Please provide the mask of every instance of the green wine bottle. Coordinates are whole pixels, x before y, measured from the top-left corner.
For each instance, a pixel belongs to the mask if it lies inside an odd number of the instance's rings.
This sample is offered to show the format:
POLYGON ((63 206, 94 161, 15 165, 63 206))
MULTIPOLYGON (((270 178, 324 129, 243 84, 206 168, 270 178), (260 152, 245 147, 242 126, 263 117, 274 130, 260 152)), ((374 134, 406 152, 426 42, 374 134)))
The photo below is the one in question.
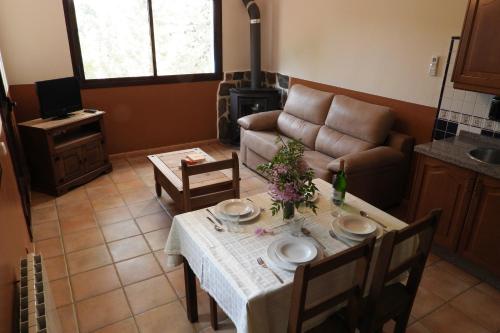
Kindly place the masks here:
POLYGON ((344 160, 340 160, 340 164, 338 172, 333 176, 332 186, 333 188, 333 192, 332 199, 333 203, 337 206, 341 206, 344 202, 347 184, 346 175, 345 176, 344 165, 344 160))

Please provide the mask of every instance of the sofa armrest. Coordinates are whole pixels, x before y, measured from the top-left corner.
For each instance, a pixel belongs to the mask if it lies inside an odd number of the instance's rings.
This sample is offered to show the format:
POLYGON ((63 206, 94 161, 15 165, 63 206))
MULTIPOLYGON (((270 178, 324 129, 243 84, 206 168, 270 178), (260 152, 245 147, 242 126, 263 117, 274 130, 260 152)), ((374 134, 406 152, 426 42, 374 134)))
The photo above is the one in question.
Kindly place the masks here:
POLYGON ((344 164, 345 171, 348 175, 366 171, 375 172, 377 169, 400 164, 404 162, 404 157, 403 153, 387 146, 380 146, 375 148, 361 152, 344 155, 330 162, 327 167, 331 171, 335 173, 338 172, 339 168, 340 160, 344 160, 345 166, 344 164))
POLYGON ((386 141, 386 146, 390 147, 396 150, 402 152, 406 156, 410 156, 413 151, 413 149, 415 142, 414 138, 410 136, 397 132, 391 131, 386 141))
POLYGON ((262 112, 246 116, 238 119, 238 124, 242 127, 247 130, 255 130, 257 131, 272 130, 276 128, 278 118, 282 111, 279 110, 272 111, 262 112))

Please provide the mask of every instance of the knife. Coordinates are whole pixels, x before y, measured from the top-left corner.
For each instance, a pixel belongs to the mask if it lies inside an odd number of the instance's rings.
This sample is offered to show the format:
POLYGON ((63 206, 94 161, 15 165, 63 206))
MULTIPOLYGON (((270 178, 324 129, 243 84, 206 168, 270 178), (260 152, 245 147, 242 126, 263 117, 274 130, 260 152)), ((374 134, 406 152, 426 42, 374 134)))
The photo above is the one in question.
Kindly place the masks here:
POLYGON ((221 226, 223 225, 221 221, 216 217, 214 213, 212 213, 207 207, 206 211, 213 216, 216 222, 221 226))

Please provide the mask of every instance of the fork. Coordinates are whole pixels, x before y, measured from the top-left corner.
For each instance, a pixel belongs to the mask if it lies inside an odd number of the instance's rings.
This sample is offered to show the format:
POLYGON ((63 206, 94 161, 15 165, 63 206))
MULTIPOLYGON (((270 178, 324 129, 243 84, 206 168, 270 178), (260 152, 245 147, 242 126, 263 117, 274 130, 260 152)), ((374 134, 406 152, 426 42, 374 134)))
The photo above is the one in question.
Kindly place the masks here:
POLYGON ((272 274, 276 277, 281 284, 282 284, 285 282, 269 267, 267 265, 261 257, 258 257, 257 260, 258 264, 262 267, 270 270, 272 274))

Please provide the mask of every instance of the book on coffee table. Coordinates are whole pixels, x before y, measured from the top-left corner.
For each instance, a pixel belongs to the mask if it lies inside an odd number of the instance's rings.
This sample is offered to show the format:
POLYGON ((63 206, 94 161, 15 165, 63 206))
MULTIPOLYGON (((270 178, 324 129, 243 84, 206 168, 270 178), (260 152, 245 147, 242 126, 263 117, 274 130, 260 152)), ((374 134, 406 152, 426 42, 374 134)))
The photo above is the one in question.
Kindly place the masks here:
POLYGON ((188 163, 189 164, 196 164, 205 161, 206 159, 205 155, 198 153, 191 153, 186 155, 186 160, 188 163))

